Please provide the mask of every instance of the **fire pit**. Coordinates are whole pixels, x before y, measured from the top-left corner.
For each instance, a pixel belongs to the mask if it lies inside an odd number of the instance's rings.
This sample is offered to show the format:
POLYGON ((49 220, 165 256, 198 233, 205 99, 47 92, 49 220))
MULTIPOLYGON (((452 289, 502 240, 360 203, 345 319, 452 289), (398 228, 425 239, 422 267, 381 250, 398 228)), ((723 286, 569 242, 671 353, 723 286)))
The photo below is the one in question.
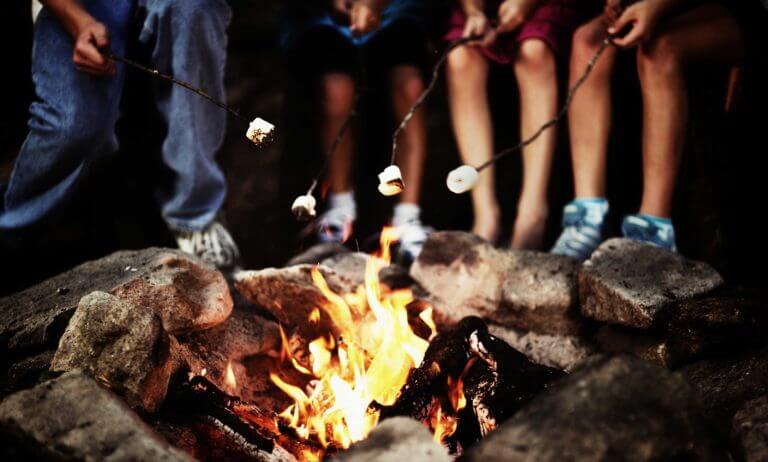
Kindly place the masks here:
MULTIPOLYGON (((641 454, 632 460, 664 460, 672 457, 721 461, 727 452, 753 449, 754 432, 738 431, 748 442, 725 448, 721 434, 743 402, 759 397, 768 384, 768 354, 759 341, 748 339, 767 324, 760 295, 720 288, 723 279, 708 266, 626 241, 608 241, 584 267, 565 258, 545 254, 499 250, 465 233, 435 233, 410 271, 390 263, 390 247, 396 239, 393 229, 383 230, 379 251, 369 256, 334 246, 319 246, 294 259, 290 266, 237 273, 228 283, 220 273, 176 251, 157 249, 119 253, 77 268, 1 301, 0 346, 4 352, 0 430, 4 459, 41 458, 68 460, 236 460, 240 461, 369 460, 606 460, 617 454, 641 454), (737 390, 706 384, 733 383, 737 390), (682 374, 668 372, 664 367, 681 368, 682 374), (634 355, 614 357, 602 353, 634 355)), ((738 422, 760 418, 743 409, 738 422)))

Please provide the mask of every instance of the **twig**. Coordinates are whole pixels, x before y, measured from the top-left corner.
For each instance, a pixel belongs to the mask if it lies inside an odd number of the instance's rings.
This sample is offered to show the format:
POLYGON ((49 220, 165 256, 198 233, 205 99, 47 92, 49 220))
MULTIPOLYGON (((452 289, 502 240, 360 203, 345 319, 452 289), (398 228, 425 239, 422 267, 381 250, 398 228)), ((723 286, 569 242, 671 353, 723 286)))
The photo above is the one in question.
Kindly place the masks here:
POLYGON ((150 68, 128 58, 108 52, 106 54, 110 60, 121 62, 129 66, 151 75, 156 78, 167 81, 180 86, 204 98, 223 109, 227 111, 238 119, 243 121, 247 124, 249 120, 241 115, 240 113, 223 102, 215 99, 202 89, 195 86, 190 83, 162 73, 156 69, 150 68))
POLYGON ((399 125, 393 133, 392 142, 392 151, 390 164, 394 166, 396 158, 397 140, 399 135, 406 127, 415 114, 417 110, 433 90, 435 86, 439 76, 440 69, 446 60, 451 51, 458 47, 480 39, 477 37, 466 37, 452 42, 448 46, 444 51, 435 64, 432 71, 432 76, 428 85, 414 103, 399 125))
POLYGON ((531 136, 514 146, 505 149, 495 154, 493 157, 476 168, 477 172, 483 170, 496 162, 512 153, 522 149, 532 143, 545 131, 558 123, 567 112, 574 96, 576 92, 589 76, 600 57, 603 53, 611 44, 610 38, 606 38, 601 44, 595 54, 588 63, 584 72, 569 91, 565 100, 561 108, 555 117, 545 123, 531 136))

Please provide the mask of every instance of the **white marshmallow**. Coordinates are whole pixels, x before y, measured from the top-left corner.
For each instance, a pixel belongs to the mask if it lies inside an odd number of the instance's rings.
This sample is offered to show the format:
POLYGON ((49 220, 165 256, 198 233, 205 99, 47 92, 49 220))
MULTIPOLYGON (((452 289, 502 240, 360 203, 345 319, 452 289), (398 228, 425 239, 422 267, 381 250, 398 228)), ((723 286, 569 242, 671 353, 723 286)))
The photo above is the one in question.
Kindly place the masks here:
POLYGON ((274 130, 275 126, 263 119, 256 117, 249 125, 246 136, 249 139, 255 144, 259 145, 266 141, 269 136, 270 136, 274 130))
POLYGON ((378 188, 380 193, 385 196, 393 196, 402 192, 404 188, 404 183, 400 169, 395 165, 390 165, 383 170, 378 176, 380 182, 378 188))
POLYGON ((467 165, 463 165, 453 170, 448 174, 446 182, 448 189, 455 194, 461 194, 470 190, 475 186, 478 180, 479 173, 474 167, 467 165))
POLYGON ((291 210, 297 220, 303 221, 316 217, 316 199, 310 194, 298 196, 292 206, 291 210))

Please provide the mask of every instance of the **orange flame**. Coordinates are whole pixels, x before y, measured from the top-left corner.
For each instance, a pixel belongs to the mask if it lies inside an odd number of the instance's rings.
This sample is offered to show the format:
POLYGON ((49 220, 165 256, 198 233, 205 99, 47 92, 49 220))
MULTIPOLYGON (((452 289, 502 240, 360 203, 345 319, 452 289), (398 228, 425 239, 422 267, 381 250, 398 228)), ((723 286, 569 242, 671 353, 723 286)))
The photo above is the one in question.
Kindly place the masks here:
POLYGON ((237 383, 234 372, 233 373, 232 365, 231 361, 228 361, 225 372, 224 382, 230 391, 237 391, 237 383))
POLYGON ((467 405, 463 381, 461 378, 454 380, 449 375, 447 380, 448 390, 448 395, 452 408, 454 412, 447 414, 444 412, 439 402, 436 403, 436 409, 431 418, 431 425, 434 430, 434 440, 441 443, 456 432, 458 425, 458 420, 457 413, 467 405))
MULTIPOLYGON (((381 232, 381 254, 370 258, 366 266, 364 285, 354 293, 341 295, 333 293, 318 268, 312 270, 313 281, 326 298, 326 303, 319 308, 329 317, 338 333, 338 337, 322 336, 309 343, 309 367, 300 364, 288 349, 285 333, 281 330, 283 342, 283 360, 291 363, 296 370, 312 376, 311 388, 306 391, 286 381, 274 372, 270 376, 273 383, 293 399, 293 403, 280 414, 281 418, 303 438, 314 438, 325 447, 332 446, 345 448, 367 436, 379 421, 379 412, 370 405, 375 402, 384 405, 393 405, 412 368, 420 365, 428 346, 428 341, 414 334, 408 322, 407 305, 413 301, 413 294, 408 290, 389 291, 381 286, 378 277, 379 271, 390 264, 390 244, 396 238, 395 229, 386 228, 381 232)), ((435 331, 430 308, 420 313, 420 318, 435 331)), ((320 318, 313 311, 309 318, 320 318)))

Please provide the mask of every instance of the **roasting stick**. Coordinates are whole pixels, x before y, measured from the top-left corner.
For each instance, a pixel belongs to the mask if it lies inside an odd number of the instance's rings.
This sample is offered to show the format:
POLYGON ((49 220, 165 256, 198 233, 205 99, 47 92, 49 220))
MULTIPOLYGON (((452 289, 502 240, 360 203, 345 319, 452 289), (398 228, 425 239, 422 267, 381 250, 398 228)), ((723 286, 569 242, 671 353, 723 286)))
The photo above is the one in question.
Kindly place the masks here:
POLYGON ((564 102, 556 116, 543 124, 539 128, 534 134, 514 146, 505 149, 497 153, 490 159, 477 167, 473 167, 469 165, 463 165, 450 172, 446 181, 449 190, 457 194, 463 193, 471 189, 477 181, 479 172, 497 162, 503 158, 513 153, 521 150, 538 139, 546 130, 558 124, 561 119, 566 115, 575 94, 578 90, 588 78, 597 62, 604 52, 611 44, 611 37, 607 37, 602 43, 592 58, 591 58, 582 74, 568 92, 564 102))
POLYGON ((212 97, 204 90, 195 86, 190 83, 160 72, 159 70, 148 67, 140 63, 123 56, 117 55, 108 50, 101 51, 111 60, 123 63, 128 66, 148 74, 158 79, 166 81, 180 86, 206 99, 212 103, 225 110, 239 120, 245 123, 248 127, 246 137, 259 147, 271 139, 274 131, 274 125, 261 118, 257 117, 252 121, 250 121, 225 103, 212 97))

